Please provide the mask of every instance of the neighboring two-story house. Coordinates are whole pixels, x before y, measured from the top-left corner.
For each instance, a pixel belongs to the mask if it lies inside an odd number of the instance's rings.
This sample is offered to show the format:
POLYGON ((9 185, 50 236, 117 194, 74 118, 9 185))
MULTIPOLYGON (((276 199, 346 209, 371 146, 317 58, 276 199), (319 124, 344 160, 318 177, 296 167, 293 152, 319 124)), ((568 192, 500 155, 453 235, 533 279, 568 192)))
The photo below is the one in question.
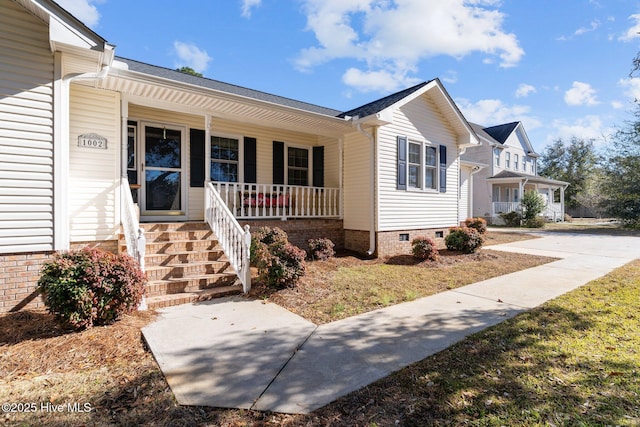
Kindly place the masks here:
POLYGON ((564 192, 568 183, 538 176, 537 163, 538 157, 520 121, 490 127, 486 127, 476 124, 471 124, 481 142, 480 146, 467 149, 462 156, 463 162, 485 165, 473 175, 473 182, 471 216, 483 217, 493 224, 502 224, 500 214, 518 210, 521 198, 525 191, 534 190, 544 198, 546 206, 543 215, 550 221, 564 221, 564 192))

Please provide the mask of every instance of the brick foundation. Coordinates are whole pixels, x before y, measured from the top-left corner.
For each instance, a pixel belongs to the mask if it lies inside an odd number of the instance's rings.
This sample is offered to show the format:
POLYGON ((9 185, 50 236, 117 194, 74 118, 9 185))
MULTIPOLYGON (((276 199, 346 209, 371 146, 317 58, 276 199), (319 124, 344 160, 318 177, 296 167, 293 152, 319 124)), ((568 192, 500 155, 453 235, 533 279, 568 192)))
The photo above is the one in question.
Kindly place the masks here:
MULTIPOLYGON (((38 281, 43 264, 50 259, 54 252, 49 251, 45 252, 0 254, 0 313, 18 311, 25 308, 30 309, 41 308, 45 305, 36 290, 38 281)), ((105 241, 101 242, 78 242, 70 244, 72 251, 86 247, 96 248, 106 251, 117 253, 118 248, 117 241, 105 241)))
POLYGON ((24 253, 4 254, 0 255, 0 313, 5 313, 11 311, 17 311, 24 308, 38 308, 43 307, 43 302, 36 290, 37 284, 42 266, 51 256, 53 252, 36 252, 34 253, 24 253))
MULTIPOLYGON (((414 238, 424 236, 433 238, 437 244, 439 249, 445 249, 444 238, 448 233, 448 227, 443 228, 410 230, 399 230, 376 233, 376 251, 373 256, 380 257, 384 257, 402 254, 410 254, 412 249, 411 242, 414 238), (408 235, 408 240, 400 240, 400 234, 408 235), (442 237, 436 237, 436 232, 442 232, 442 237)), ((345 230, 345 248, 363 254, 369 249, 369 231, 351 230, 345 230)))
POLYGON ((298 247, 306 250, 308 246, 308 240, 315 238, 329 238, 335 245, 336 250, 342 250, 345 246, 345 236, 343 228, 343 221, 334 219, 290 219, 286 221, 276 220, 264 220, 240 221, 240 224, 243 228, 245 224, 249 224, 252 229, 260 227, 279 227, 287 233, 291 243, 298 247))

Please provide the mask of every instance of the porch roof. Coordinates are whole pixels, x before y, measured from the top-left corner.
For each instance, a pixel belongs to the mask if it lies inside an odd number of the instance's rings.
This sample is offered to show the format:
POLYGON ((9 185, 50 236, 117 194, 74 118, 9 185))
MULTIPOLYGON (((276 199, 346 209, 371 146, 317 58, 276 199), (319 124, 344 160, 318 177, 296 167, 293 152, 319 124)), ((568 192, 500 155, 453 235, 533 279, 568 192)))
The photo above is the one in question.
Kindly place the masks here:
POLYGON ((529 175, 519 173, 511 171, 502 171, 497 174, 486 179, 499 183, 514 183, 525 182, 533 184, 539 184, 551 186, 566 187, 570 184, 567 182, 555 180, 539 176, 529 175))
POLYGON ((351 121, 337 117, 339 111, 225 83, 202 77, 193 76, 173 70, 118 57, 107 77, 100 84, 102 88, 124 93, 130 102, 160 108, 170 108, 175 111, 201 115, 207 114, 220 118, 256 125, 333 137, 338 137, 353 130, 351 121))

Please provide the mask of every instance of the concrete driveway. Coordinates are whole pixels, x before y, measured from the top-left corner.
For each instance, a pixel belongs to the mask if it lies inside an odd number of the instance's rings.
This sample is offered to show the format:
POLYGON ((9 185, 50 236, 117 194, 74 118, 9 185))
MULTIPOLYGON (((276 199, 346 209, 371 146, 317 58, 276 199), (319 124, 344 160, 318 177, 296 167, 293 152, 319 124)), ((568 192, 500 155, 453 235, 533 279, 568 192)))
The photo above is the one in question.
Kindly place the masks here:
POLYGON ((382 309, 323 325, 317 326, 274 304, 234 297, 162 309, 157 321, 143 329, 143 333, 179 404, 250 409, 290 413, 308 413, 408 365, 440 351, 471 334, 496 324, 600 277, 640 256, 640 238, 544 232, 536 232, 541 238, 494 246, 490 249, 556 257, 561 259, 548 264, 480 282, 432 296, 382 309))

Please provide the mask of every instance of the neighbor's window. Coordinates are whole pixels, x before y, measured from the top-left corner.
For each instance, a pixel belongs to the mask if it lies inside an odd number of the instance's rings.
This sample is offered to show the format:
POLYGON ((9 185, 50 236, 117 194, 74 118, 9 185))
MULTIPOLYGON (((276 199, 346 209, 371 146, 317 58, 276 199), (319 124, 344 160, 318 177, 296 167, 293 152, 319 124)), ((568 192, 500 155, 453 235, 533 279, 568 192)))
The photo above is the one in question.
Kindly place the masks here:
POLYGON ((222 182, 238 182, 239 164, 239 140, 234 138, 211 136, 211 180, 222 182))
POLYGON ((498 167, 500 167, 500 158, 501 150, 496 148, 495 150, 494 148, 495 164, 498 167))
POLYGON ((510 168, 510 154, 511 153, 507 152, 505 154, 505 166, 507 169, 510 168))
POLYGON ((295 147, 287 147, 287 171, 288 185, 294 185, 307 186, 309 182, 309 150, 295 147))
POLYGON ((516 170, 516 172, 519 168, 519 156, 518 154, 514 154, 514 170, 516 170))

